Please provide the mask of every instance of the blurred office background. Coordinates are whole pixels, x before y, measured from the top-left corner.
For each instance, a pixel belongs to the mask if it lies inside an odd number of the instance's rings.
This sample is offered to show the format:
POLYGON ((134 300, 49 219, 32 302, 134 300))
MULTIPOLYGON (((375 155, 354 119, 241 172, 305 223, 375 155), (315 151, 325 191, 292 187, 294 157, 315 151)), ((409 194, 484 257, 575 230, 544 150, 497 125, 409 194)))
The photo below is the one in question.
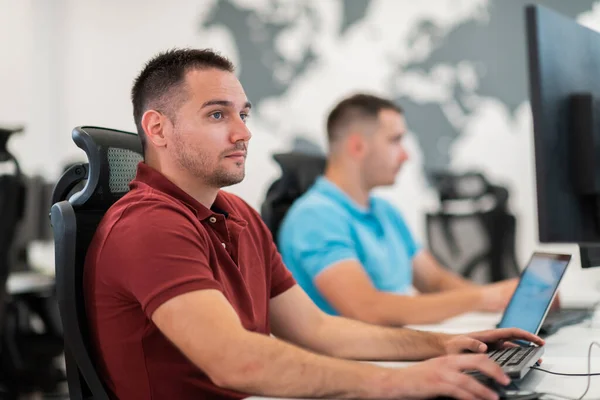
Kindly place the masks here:
MULTIPOLYGON (((532 127, 529 103, 523 6, 533 1, 513 0, 307 0, 190 0, 164 1, 132 0, 0 0, 0 126, 25 125, 25 130, 11 138, 8 148, 16 155, 25 174, 54 182, 68 163, 85 160, 83 152, 74 145, 69 134, 76 125, 94 125, 134 131, 129 94, 132 81, 147 60, 159 51, 174 47, 214 47, 233 60, 242 83, 254 106, 249 124, 253 133, 247 165, 247 178, 239 185, 229 188, 258 209, 270 184, 281 174, 270 155, 291 150, 298 139, 311 142, 325 151, 324 119, 331 108, 341 98, 357 91, 367 91, 394 99, 405 109, 410 131, 407 142, 411 158, 399 175, 396 185, 380 192, 401 209, 417 237, 426 243, 425 213, 437 207, 437 196, 428 177, 431 170, 482 171, 489 180, 510 190, 509 206, 517 221, 516 247, 518 264, 524 265, 533 250, 538 249, 532 127)), ((538 1, 589 26, 600 28, 600 2, 591 0, 546 0, 538 1)), ((52 244, 32 244, 31 264, 36 268, 53 271, 52 244)), ((581 271, 573 264, 564 285, 591 285, 600 280, 600 270, 581 271)), ((576 246, 543 246, 576 253, 576 246)))

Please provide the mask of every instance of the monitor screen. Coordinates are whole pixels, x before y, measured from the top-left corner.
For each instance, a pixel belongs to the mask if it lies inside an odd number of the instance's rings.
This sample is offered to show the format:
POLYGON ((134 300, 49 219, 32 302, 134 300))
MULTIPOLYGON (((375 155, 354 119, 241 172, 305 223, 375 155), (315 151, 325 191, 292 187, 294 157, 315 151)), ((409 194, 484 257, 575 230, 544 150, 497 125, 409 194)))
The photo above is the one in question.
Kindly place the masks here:
POLYGON ((537 334, 539 329, 552 302, 557 289, 571 257, 571 255, 535 253, 522 274, 518 285, 505 311, 502 319, 498 326, 502 328, 515 327, 537 334))
POLYGON ((597 155, 600 144, 600 33, 579 24, 575 21, 540 5, 533 5, 526 8, 526 21, 529 65, 530 97, 533 117, 538 211, 539 239, 545 243, 573 243, 596 246, 600 241, 600 159, 597 155))

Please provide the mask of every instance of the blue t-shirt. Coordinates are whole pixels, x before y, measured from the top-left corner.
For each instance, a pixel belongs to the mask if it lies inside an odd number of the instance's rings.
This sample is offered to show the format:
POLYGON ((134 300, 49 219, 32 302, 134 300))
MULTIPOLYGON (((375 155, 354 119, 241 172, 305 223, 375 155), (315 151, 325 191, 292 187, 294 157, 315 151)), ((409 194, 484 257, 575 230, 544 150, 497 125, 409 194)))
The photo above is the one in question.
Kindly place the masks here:
POLYGON ((397 293, 407 293, 412 285, 412 259, 421 248, 415 241, 399 211, 386 201, 376 197, 370 197, 370 205, 368 209, 358 205, 340 189, 324 177, 320 177, 310 190, 298 199, 289 210, 281 226, 278 237, 279 249, 286 265, 302 288, 322 310, 331 314, 338 314, 319 293, 313 282, 316 276, 327 268, 343 260, 356 260, 361 264, 376 288, 381 291, 397 293))

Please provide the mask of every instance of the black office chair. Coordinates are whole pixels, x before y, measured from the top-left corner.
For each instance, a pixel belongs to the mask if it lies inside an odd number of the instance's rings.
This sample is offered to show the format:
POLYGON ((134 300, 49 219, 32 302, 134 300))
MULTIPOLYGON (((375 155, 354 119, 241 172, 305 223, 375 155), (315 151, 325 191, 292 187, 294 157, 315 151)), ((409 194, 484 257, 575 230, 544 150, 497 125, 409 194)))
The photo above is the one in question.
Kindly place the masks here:
POLYGON ((0 163, 13 165, 14 172, 0 176, 0 323, 1 327, 0 348, 0 383, 3 399, 16 399, 22 394, 38 391, 55 392, 65 376, 55 363, 56 359, 63 351, 63 343, 61 331, 57 318, 52 318, 52 295, 54 287, 51 279, 47 279, 48 284, 34 286, 18 284, 9 291, 8 278, 18 267, 20 238, 26 228, 26 210, 29 200, 33 199, 27 191, 27 179, 21 172, 18 161, 7 149, 7 143, 12 134, 24 130, 20 127, 15 129, 0 129, 0 163), (31 322, 37 316, 35 328, 31 322))
POLYGON ((88 158, 88 164, 77 164, 68 169, 59 180, 54 190, 51 217, 55 243, 56 273, 57 294, 65 341, 65 357, 70 398, 76 400, 85 399, 104 400, 109 398, 108 392, 101 379, 95 365, 93 351, 89 342, 88 321, 86 316, 83 289, 83 272, 85 259, 88 247, 99 223, 109 207, 129 191, 129 183, 135 176, 138 163, 143 160, 141 144, 137 135, 132 133, 96 127, 79 127, 74 129, 72 137, 77 146, 84 150, 88 158), (80 190, 81 183, 85 181, 85 186, 80 190))
POLYGON ((483 283, 494 282, 518 276, 520 270, 517 263, 515 246, 516 218, 508 211, 508 202, 509 194, 506 188, 492 184, 479 172, 456 173, 439 171, 431 175, 433 186, 437 189, 440 201, 440 210, 426 215, 428 246, 433 255, 445 265, 467 278, 483 283))
POLYGON ((12 134, 22 131, 22 128, 12 129, 0 128, 0 163, 7 163, 12 164, 14 172, 11 174, 6 174, 0 175, 0 284, 0 324, 4 324, 4 317, 7 292, 6 289, 6 283, 10 270, 12 264, 16 255, 12 251, 18 223, 21 218, 23 213, 23 209, 22 205, 24 193, 24 188, 22 184, 20 167, 15 157, 8 151, 7 146, 8 140, 12 134))
POLYGON ((16 159, 7 149, 7 142, 12 134, 22 131, 22 128, 12 129, 0 128, 0 163, 12 164, 13 173, 0 175, 0 323, 2 336, 0 342, 0 371, 2 371, 0 381, 2 397, 17 398, 18 391, 14 386, 14 381, 11 379, 14 371, 10 361, 14 360, 13 354, 16 346, 6 344, 7 334, 7 314, 9 298, 6 285, 8 277, 16 255, 13 249, 13 245, 19 220, 22 218, 24 189, 20 167, 16 159))
POLYGON ((297 199, 309 189, 320 175, 324 172, 326 164, 326 159, 324 155, 316 154, 311 154, 293 151, 289 153, 275 154, 273 157, 280 166, 282 170, 282 176, 273 182, 267 191, 266 197, 261 207, 261 217, 271 232, 276 241, 280 225, 293 202, 297 199))

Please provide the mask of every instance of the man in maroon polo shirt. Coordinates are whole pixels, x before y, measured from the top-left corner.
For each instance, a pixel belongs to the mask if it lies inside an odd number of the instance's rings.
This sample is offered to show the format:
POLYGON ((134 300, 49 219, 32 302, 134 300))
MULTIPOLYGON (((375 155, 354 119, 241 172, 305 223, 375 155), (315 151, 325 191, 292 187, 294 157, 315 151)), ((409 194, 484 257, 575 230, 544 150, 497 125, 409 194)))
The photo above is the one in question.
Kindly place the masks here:
POLYGON ((146 156, 128 193, 109 210, 99 227, 87 255, 85 271, 85 298, 96 359, 104 381, 114 396, 120 399, 238 399, 252 394, 293 397, 379 398, 449 396, 495 399, 494 393, 461 371, 476 369, 505 384, 509 381, 500 368, 482 354, 459 355, 462 351, 483 352, 487 342, 521 339, 543 344, 538 337, 519 330, 494 330, 458 336, 379 327, 323 314, 298 287, 283 264, 271 236, 257 213, 240 199, 219 189, 242 181, 250 133, 245 124, 251 107, 229 61, 210 50, 182 49, 164 52, 150 61, 136 79, 132 92, 134 117, 146 156), (409 368, 393 370, 350 360, 420 360, 437 357, 409 368))

